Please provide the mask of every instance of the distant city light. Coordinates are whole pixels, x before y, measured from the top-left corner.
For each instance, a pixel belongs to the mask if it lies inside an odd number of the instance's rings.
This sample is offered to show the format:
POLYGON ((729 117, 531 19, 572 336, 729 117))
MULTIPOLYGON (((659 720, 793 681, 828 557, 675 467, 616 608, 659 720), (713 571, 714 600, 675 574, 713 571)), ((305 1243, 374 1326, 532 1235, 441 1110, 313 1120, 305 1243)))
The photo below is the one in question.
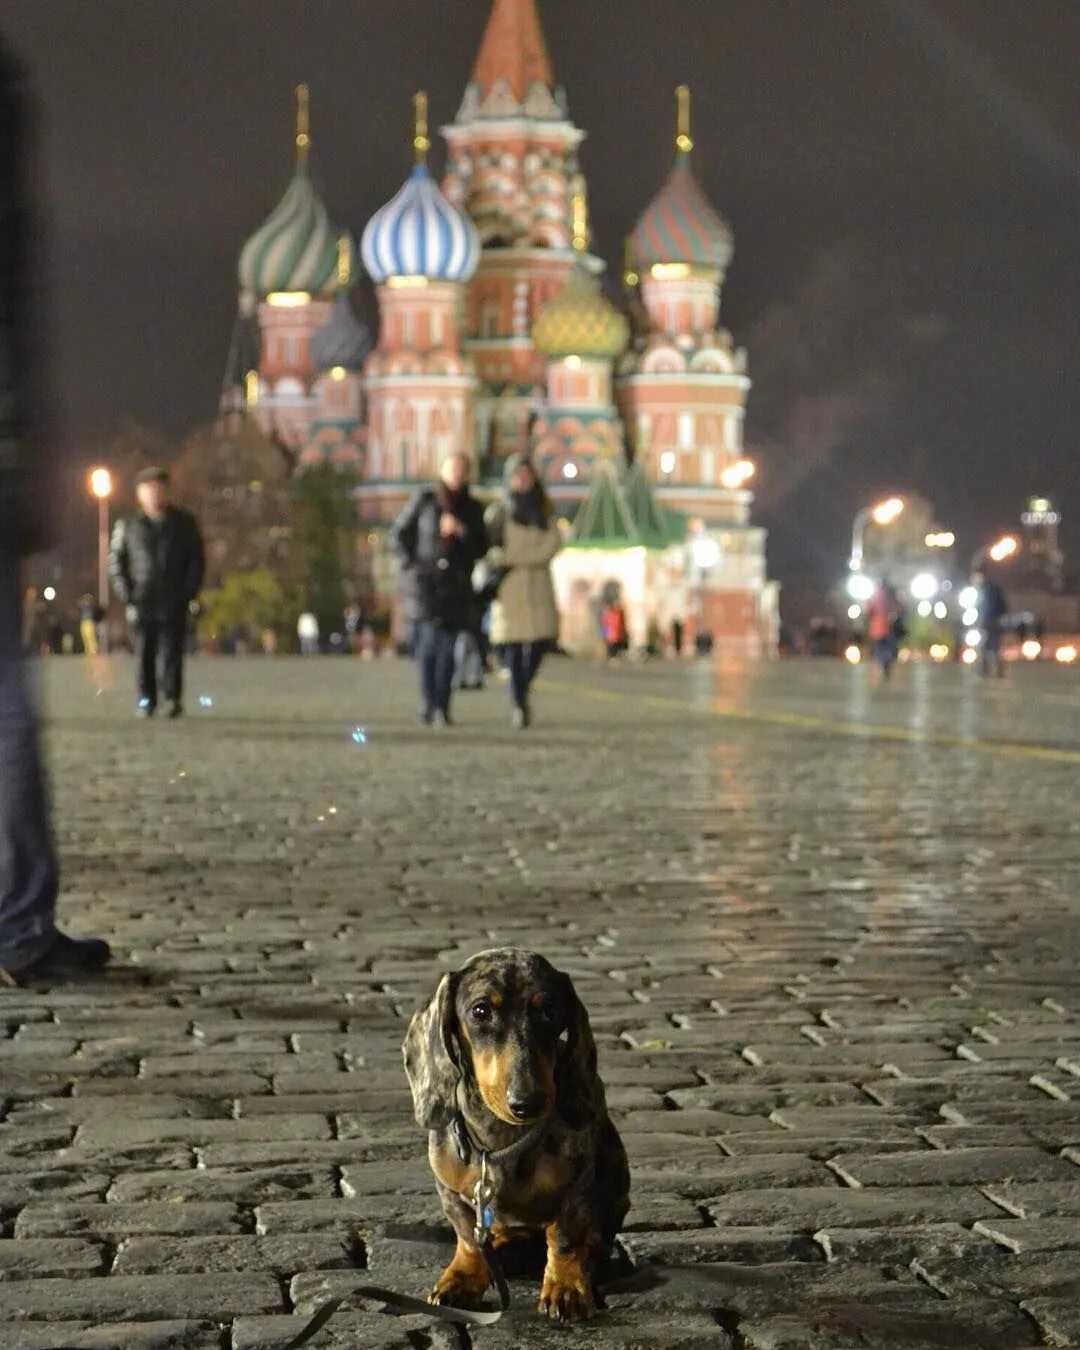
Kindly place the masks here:
POLYGON ((875 523, 882 525, 888 524, 895 520, 902 512, 904 508, 904 502, 902 498, 892 497, 876 505, 871 512, 871 516, 875 523))
POLYGON ((1041 653, 1042 645, 1038 640, 1032 639, 1028 639, 1023 642, 1021 646, 1021 652, 1023 657, 1028 660, 1036 660, 1041 653))
POLYGON ((861 650, 858 645, 852 644, 845 649, 845 658, 848 663, 853 665, 861 663, 861 650))
POLYGON ((936 618, 942 620, 947 617, 948 609, 945 602, 939 600, 933 604, 933 613, 936 618))
POLYGON ((848 593, 854 601, 865 602, 874 594, 875 584, 872 578, 863 573, 857 573, 850 574, 847 584, 848 593))
POLYGON ((659 463, 661 472, 666 475, 672 473, 676 467, 677 457, 674 451, 669 450, 663 452, 660 457, 659 463))
POLYGON ((728 489, 737 489, 742 487, 754 477, 756 469, 752 461, 745 459, 741 459, 734 464, 724 469, 721 474, 721 484, 728 489))
POLYGON ((974 586, 970 585, 963 588, 959 593, 959 603, 963 608, 968 609, 976 605, 978 598, 978 589, 974 586))
POLYGON ((949 548, 953 546, 955 542, 955 536, 953 532, 949 531, 929 532, 925 537, 925 543, 928 548, 949 548))
POLYGON ((911 595, 918 600, 930 600, 940 591, 940 581, 936 576, 928 572, 916 574, 910 584, 911 595))
POLYGON ((933 611, 933 606, 930 600, 922 600, 918 603, 917 610, 918 615, 923 618, 927 618, 931 616, 933 611))
POLYGON ((978 620, 978 609, 973 606, 964 610, 962 614, 962 622, 967 626, 974 625, 978 620))
POLYGON ((970 665, 975 663, 978 658, 977 652, 973 648, 969 647, 964 650, 962 657, 963 663, 970 665))
POLYGON ((848 607, 847 614, 849 619, 854 620, 858 619, 862 613, 861 605, 853 604, 848 607))
POLYGON ((996 562, 1000 562, 1014 555, 1018 549, 1018 542, 1014 536, 1004 536, 993 544, 989 550, 989 557, 996 562))
POLYGON ((938 643, 931 645, 929 652, 931 659, 937 662, 943 661, 947 659, 949 654, 949 649, 947 645, 938 643))
POLYGON ((700 570, 705 570, 718 564, 721 558, 721 551, 719 543, 714 539, 706 535, 694 539, 691 548, 694 563, 700 570))
POLYGON ((574 355, 570 355, 565 358, 565 364, 568 369, 573 370, 581 369, 581 360, 580 356, 574 355))
POLYGON ((55 600, 57 594, 55 588, 51 586, 46 586, 43 591, 43 598, 48 602, 55 600))
POLYGON ((329 373, 332 380, 337 381, 343 381, 346 377, 347 372, 344 366, 336 365, 331 368, 329 373))
POLYGON ((89 478, 91 492, 97 499, 103 499, 111 496, 113 489, 112 475, 108 469, 103 467, 98 467, 91 471, 89 478))
POLYGON ((982 633, 977 629, 969 629, 965 635, 965 643, 968 648, 975 648, 982 642, 982 633))
POLYGON ((1077 657, 1077 649, 1073 644, 1068 644, 1057 648, 1055 655, 1055 660, 1060 663, 1065 664, 1070 664, 1076 661, 1077 657))
POLYGON ((292 308, 299 308, 311 302, 311 294, 305 291, 291 291, 287 292, 272 292, 267 297, 267 302, 271 307, 292 308))
POLYGON ((578 469, 576 465, 572 463, 568 463, 563 466, 562 474, 564 478, 571 480, 576 479, 578 475, 578 469))

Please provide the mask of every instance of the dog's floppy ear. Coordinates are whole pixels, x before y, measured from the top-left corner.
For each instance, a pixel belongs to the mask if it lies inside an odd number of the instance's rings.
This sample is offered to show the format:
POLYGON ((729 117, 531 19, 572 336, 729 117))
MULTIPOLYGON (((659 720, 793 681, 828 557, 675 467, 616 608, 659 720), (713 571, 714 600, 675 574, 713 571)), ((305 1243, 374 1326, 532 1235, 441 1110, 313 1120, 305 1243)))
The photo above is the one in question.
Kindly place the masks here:
POLYGON ((456 1110, 456 1087, 461 1076, 455 1030, 454 997, 457 983, 455 975, 444 974, 427 1005, 413 1015, 402 1047, 405 1067, 412 1094, 415 1117, 419 1125, 430 1130, 447 1124, 456 1110))
POLYGON ((601 1104, 599 1098, 602 1091, 597 1072, 597 1054, 587 1012, 577 995, 570 977, 560 972, 563 998, 568 1017, 567 1026, 560 1044, 560 1052, 556 1070, 557 1100, 560 1115, 571 1128, 580 1128, 599 1117, 601 1104))

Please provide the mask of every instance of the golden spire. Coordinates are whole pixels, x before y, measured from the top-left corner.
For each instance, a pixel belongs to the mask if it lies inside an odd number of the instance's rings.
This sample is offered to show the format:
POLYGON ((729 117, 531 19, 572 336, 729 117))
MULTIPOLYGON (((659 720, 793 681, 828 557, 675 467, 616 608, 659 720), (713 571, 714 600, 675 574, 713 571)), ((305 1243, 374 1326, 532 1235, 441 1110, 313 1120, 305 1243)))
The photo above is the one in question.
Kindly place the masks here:
POLYGON ((350 281, 352 253, 351 240, 347 234, 343 234, 338 238, 337 249, 337 278, 339 289, 343 290, 347 289, 350 281))
POLYGON ((301 169, 306 168, 310 146, 309 121, 309 87, 305 84, 299 84, 295 90, 297 102, 296 131, 295 141, 296 149, 297 167, 301 169))
POLYGON ((627 235, 624 242, 624 256, 623 279, 624 286, 628 291, 638 284, 640 277, 634 265, 632 235, 627 235))
POLYGON ((689 87, 681 84, 676 90, 677 104, 677 127, 676 148, 681 153, 689 153, 693 148, 693 141, 691 135, 691 93, 689 87))
POLYGON ((431 145, 428 135, 428 100, 426 92, 418 90, 413 99, 415 132, 413 142, 416 162, 419 166, 426 164, 426 157, 431 145))
POLYGON ((586 198, 584 192, 580 191, 574 193, 572 200, 572 241, 574 250, 579 253, 587 250, 589 242, 589 230, 586 198))

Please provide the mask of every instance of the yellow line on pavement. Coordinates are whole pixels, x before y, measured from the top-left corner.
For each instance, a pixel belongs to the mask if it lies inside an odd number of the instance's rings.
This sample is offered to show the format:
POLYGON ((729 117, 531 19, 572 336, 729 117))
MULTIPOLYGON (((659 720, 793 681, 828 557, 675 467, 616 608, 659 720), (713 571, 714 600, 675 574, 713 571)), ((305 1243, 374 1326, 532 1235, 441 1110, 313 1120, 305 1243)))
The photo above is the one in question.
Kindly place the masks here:
POLYGON ((1054 762, 1080 764, 1080 751, 1021 742, 989 740, 885 724, 848 722, 815 715, 772 710, 755 710, 713 705, 703 707, 684 700, 668 696, 602 689, 592 686, 542 679, 541 686, 555 691, 579 695, 599 701, 626 702, 758 724, 794 727, 805 730, 870 739, 890 740, 916 744, 968 749, 1054 762))

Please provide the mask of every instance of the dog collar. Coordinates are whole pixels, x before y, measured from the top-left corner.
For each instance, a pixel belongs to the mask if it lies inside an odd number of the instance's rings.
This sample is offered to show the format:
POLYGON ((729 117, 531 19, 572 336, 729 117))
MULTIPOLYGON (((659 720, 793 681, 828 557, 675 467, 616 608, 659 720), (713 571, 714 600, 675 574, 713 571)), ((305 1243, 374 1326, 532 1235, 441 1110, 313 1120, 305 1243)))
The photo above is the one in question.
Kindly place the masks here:
POLYGON ((513 1163, 538 1141, 547 1128, 550 1121, 550 1113, 539 1119, 520 1137, 504 1148, 497 1150, 488 1150, 481 1147, 472 1137, 462 1113, 458 1110, 451 1121, 450 1132, 461 1161, 467 1164, 477 1155, 487 1167, 502 1167, 513 1163))

